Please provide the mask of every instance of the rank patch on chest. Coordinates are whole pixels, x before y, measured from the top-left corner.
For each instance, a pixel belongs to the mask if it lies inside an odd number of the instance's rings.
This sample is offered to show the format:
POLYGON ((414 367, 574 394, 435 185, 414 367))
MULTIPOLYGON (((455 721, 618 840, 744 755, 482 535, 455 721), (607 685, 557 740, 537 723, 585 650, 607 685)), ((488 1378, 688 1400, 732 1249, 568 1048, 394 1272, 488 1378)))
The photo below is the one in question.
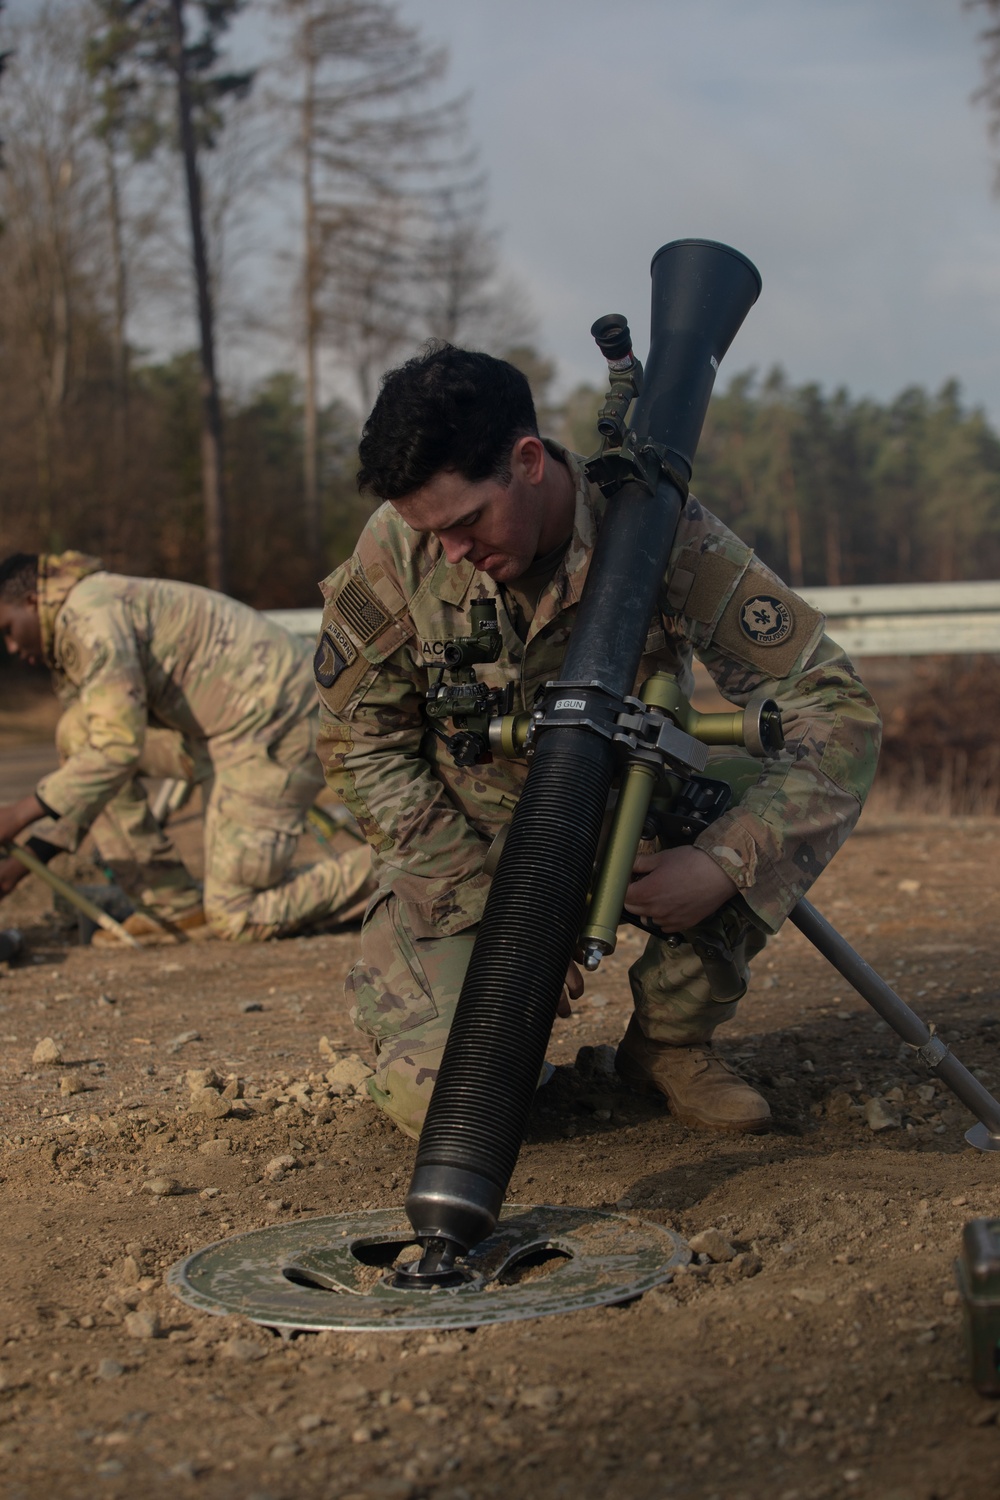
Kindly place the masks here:
POLYGON ((334 607, 362 643, 366 645, 378 635, 390 622, 390 615, 385 611, 372 591, 361 578, 355 577, 350 579, 334 601, 334 607))
POLYGON ((740 629, 747 639, 759 646, 777 646, 787 639, 794 626, 794 618, 789 608, 783 601, 772 595, 760 594, 747 599, 741 606, 739 616, 740 629))

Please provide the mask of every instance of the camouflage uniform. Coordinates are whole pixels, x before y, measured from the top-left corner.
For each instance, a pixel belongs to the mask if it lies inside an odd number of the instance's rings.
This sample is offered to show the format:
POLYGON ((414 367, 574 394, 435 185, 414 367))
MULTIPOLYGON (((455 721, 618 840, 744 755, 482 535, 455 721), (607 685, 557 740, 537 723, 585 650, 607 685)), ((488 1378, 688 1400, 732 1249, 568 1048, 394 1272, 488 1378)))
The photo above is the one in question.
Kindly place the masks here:
MULTIPOLYGON (((483 860, 494 836, 509 820, 528 768, 510 760, 457 769, 421 714, 423 696, 445 639, 467 633, 470 603, 496 596, 504 649, 498 663, 478 669, 489 685, 515 684, 515 712, 528 710, 541 683, 557 677, 588 570, 604 500, 583 473, 583 460, 548 443, 551 453, 568 465, 576 485, 575 530, 562 563, 540 596, 524 643, 511 626, 498 585, 467 562, 449 566, 437 538, 411 530, 388 503, 370 519, 353 557, 326 580, 324 623, 315 663, 321 703, 319 752, 330 784, 354 814, 372 845, 380 891, 362 930, 361 957, 347 981, 357 1025, 374 1039, 377 1055, 372 1097, 409 1133, 416 1134, 423 1117, 487 892, 483 860)), ((759 950, 851 832, 874 775, 879 741, 879 713, 843 652, 823 632, 823 617, 784 586, 728 529, 691 497, 685 506, 635 686, 657 670, 674 673, 690 693, 692 652, 705 663, 724 697, 737 704, 773 696, 782 710, 786 749, 763 764, 756 784, 696 841, 734 881, 756 926, 746 956, 759 950)), ((638 1021, 648 1038, 679 1044, 706 1040, 736 1006, 715 1002, 700 962, 690 948, 671 949, 652 938, 630 974, 638 1021)))
POLYGON ((68 706, 56 731, 62 766, 39 783, 37 795, 52 816, 34 825, 33 833, 59 848, 74 851, 88 830, 129 891, 161 918, 177 919, 202 902, 202 895, 153 817, 137 777, 144 774, 201 782, 206 796, 204 913, 217 936, 263 940, 334 912, 356 897, 368 878, 370 855, 365 848, 293 873, 288 871, 308 811, 323 784, 315 750, 317 719, 308 646, 255 611, 225 596, 177 582, 121 577, 103 571, 98 560, 70 553, 40 558, 38 591, 43 650, 58 694, 68 706))

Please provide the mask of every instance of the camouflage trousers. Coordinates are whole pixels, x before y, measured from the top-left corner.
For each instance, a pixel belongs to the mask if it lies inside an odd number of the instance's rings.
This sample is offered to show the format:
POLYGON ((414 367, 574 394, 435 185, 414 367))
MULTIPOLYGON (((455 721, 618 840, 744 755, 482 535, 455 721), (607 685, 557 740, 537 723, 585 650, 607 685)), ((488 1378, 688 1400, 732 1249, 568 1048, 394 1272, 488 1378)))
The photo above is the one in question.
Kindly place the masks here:
MULTIPOLYGON (((348 976, 346 988, 356 1026, 374 1040, 375 1072, 367 1085, 374 1102, 410 1137, 419 1136, 476 936, 475 927, 449 937, 419 940, 412 935, 396 896, 382 896, 366 917, 361 936, 361 957, 348 976)), ((709 1041, 718 1025, 734 1017, 737 1001, 716 1002, 700 958, 688 944, 673 946, 651 937, 629 974, 636 1016, 647 1038, 678 1045, 709 1041)), ((765 935, 752 928, 744 949, 747 963, 762 950, 765 935)))
MULTIPOLYGON (((213 764, 205 742, 190 742, 174 731, 149 727, 143 752, 134 773, 96 819, 91 830, 101 856, 130 896, 155 915, 173 921, 203 904, 207 922, 217 937, 254 942, 286 934, 355 904, 370 880, 371 853, 367 845, 298 870, 290 868, 308 811, 323 786, 323 773, 315 752, 316 716, 309 716, 274 745, 213 764), (180 780, 202 785, 204 808, 204 889, 190 875, 167 834, 154 819, 141 780, 142 776, 180 780)), ((60 719, 55 740, 62 761, 86 744, 86 727, 81 713, 74 705, 60 719)))

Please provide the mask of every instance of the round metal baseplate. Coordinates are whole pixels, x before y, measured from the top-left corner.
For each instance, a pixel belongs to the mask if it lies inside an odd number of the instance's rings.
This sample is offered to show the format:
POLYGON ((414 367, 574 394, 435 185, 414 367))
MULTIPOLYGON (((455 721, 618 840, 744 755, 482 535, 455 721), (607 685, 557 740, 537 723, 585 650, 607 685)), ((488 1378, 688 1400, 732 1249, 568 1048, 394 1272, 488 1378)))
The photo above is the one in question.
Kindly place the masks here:
POLYGON ((403 1290, 392 1287, 393 1266, 417 1253, 413 1231, 401 1209, 380 1209, 304 1220, 249 1232, 206 1246, 172 1267, 167 1282, 178 1297, 206 1313, 243 1316, 258 1324, 286 1331, 470 1328, 628 1301, 672 1277, 673 1271, 692 1257, 682 1239, 662 1226, 598 1210, 545 1206, 525 1207, 511 1204, 504 1207, 497 1229, 461 1262, 469 1279, 454 1288, 403 1290))

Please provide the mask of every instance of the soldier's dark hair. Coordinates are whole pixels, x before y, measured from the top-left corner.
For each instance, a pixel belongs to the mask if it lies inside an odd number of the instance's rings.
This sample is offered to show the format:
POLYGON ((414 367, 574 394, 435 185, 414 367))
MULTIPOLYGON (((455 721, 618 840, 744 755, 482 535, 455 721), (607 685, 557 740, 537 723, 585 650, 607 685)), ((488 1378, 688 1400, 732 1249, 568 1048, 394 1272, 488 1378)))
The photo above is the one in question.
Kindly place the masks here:
POLYGON ((385 375, 379 395, 362 432, 359 451, 358 489, 386 500, 402 500, 443 471, 455 472, 471 482, 492 478, 505 485, 511 480, 510 453, 518 438, 539 433, 530 387, 524 375, 508 362, 480 352, 461 350, 445 342, 426 346, 420 354, 385 375))
POLYGON ((18 552, 9 556, 0 563, 0 599, 12 602, 22 600, 29 594, 37 592, 38 580, 38 555, 18 552))

